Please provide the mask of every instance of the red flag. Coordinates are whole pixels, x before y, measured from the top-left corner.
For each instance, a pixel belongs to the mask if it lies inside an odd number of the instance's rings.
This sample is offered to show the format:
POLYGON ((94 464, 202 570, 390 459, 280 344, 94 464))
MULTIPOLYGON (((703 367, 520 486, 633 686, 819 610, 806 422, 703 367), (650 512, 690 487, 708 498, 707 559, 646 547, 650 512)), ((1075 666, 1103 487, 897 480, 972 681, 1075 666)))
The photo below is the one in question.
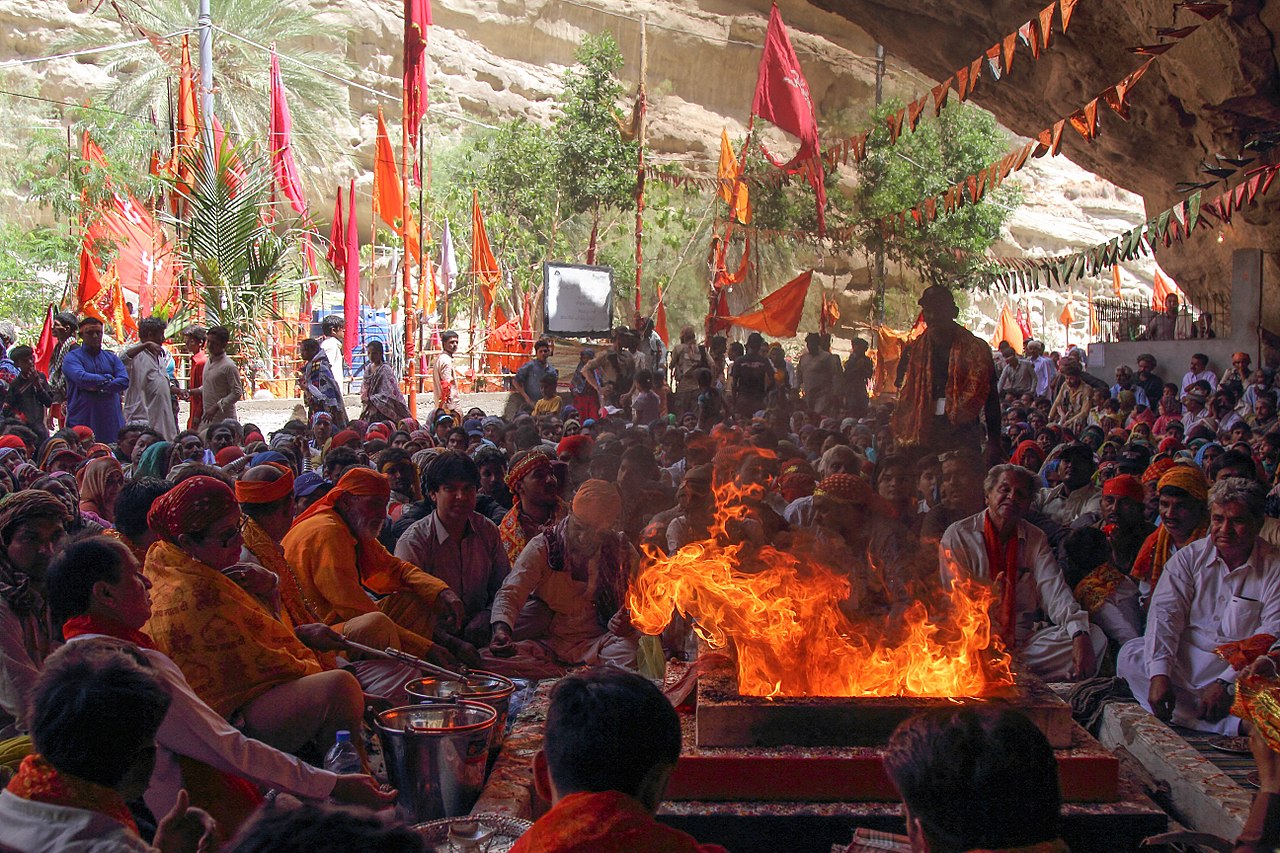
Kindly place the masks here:
MULTIPOLYGON (((227 182, 231 196, 235 195, 244 178, 243 166, 238 155, 231 151, 230 157, 231 159, 228 171, 227 182)), ((212 119, 215 155, 220 159, 228 148, 225 129, 215 114, 212 119)))
POLYGON ((344 274, 346 265, 346 231, 343 218, 342 195, 340 188, 337 193, 329 240, 329 246, 326 253, 326 258, 338 274, 344 274))
POLYGON ((93 316, 105 322, 104 318, 96 306, 96 302, 103 290, 103 285, 97 267, 96 253, 92 250, 88 234, 82 242, 80 254, 80 267, 77 293, 78 311, 88 316, 93 316))
POLYGON ((269 122, 269 145, 274 176, 281 190, 297 213, 302 214, 307 210, 298 169, 291 146, 291 132, 292 124, 279 64, 279 59, 273 46, 270 61, 270 94, 271 112, 269 122))
POLYGON ((35 363, 37 370, 47 375, 56 343, 52 330, 53 319, 55 311, 51 303, 47 309, 45 320, 37 343, 34 349, 35 363))
POLYGON ((358 342, 360 297, 360 266, 354 179, 350 181, 349 199, 347 212, 344 254, 344 313, 345 325, 343 346, 345 358, 349 361, 358 342))
POLYGON ((802 274, 787 284, 762 299, 758 310, 740 315, 721 318, 735 325, 756 330, 773 337, 788 338, 796 335, 812 275, 812 269, 802 274))
POLYGON ((405 28, 403 62, 403 85, 406 105, 405 116, 412 145, 416 145, 419 126, 427 107, 426 53, 428 28, 431 24, 431 13, 430 0, 405 0, 404 9, 405 28))
POLYGON ((669 346, 670 340, 668 330, 664 294, 660 291, 655 312, 654 329, 664 344, 669 346))
POLYGON ((1022 307, 1019 307, 1015 316, 1015 321, 1025 340, 1030 340, 1034 337, 1029 319, 1022 307))
POLYGON ((482 214, 478 202, 478 191, 473 190, 471 272, 473 280, 480 286, 483 321, 488 324, 492 308, 492 327, 500 326, 507 321, 505 313, 494 301, 497 287, 501 280, 501 270, 491 248, 482 214))
POLYGON ((819 232, 825 232, 825 212, 826 198, 816 115, 808 85, 802 73, 776 4, 771 10, 751 113, 800 138, 800 148, 790 161, 784 164, 765 151, 766 155, 774 165, 793 173, 801 170, 799 165, 805 161, 805 172, 817 195, 817 213, 819 232))

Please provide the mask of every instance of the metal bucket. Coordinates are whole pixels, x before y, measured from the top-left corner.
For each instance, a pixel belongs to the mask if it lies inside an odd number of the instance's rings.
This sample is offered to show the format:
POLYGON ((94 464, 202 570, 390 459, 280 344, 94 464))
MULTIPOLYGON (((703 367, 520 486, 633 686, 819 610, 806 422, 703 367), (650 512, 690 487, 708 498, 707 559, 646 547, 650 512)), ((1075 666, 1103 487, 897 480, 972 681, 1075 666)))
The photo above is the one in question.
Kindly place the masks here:
POLYGON ((412 705, 389 710, 376 715, 376 725, 390 782, 398 789, 397 805, 415 822, 466 815, 480 796, 485 776, 487 748, 497 713, 489 706, 474 702, 454 700, 442 702, 438 700, 434 704, 412 705))
POLYGON ((428 677, 412 680, 405 685, 405 691, 412 701, 428 703, 454 697, 484 704, 492 708, 497 714, 492 730, 489 746, 491 767, 500 751, 504 736, 511 698, 517 687, 512 680, 495 673, 480 671, 471 671, 466 682, 439 677, 428 677))

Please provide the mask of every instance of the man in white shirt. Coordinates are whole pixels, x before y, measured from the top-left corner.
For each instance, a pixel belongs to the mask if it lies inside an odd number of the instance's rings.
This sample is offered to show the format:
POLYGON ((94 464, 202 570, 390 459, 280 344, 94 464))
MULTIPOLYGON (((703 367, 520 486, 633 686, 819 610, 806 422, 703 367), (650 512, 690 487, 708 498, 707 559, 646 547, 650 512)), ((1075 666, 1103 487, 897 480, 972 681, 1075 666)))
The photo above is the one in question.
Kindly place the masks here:
POLYGON ((992 467, 984 484, 987 506, 982 512, 952 524, 945 532, 938 547, 943 584, 949 585, 958 578, 971 578, 995 587, 996 596, 991 608, 993 634, 999 633, 1017 661, 1043 680, 1052 682, 1093 677, 1107 641, 1102 629, 1090 625, 1088 614, 1082 610, 1065 582, 1044 533, 1024 519, 1031 506, 1034 474, 1021 466, 1006 464, 992 467), (1009 583, 1015 594, 1014 625, 1005 624, 1000 600, 1009 583))
POLYGON ((331 372, 340 385, 345 377, 345 366, 343 341, 345 330, 345 319, 331 314, 322 320, 322 330, 321 349, 329 362, 331 372))
POLYGON ((1041 489, 1036 501, 1037 509, 1048 516, 1059 525, 1068 526, 1076 519, 1085 514, 1101 512, 1102 492, 1092 481, 1096 468, 1092 451, 1085 444, 1074 444, 1063 450, 1059 457, 1059 470, 1062 480, 1056 487, 1041 489))
POLYGON ((442 351, 437 355, 432 364, 432 377, 435 391, 437 408, 442 411, 461 413, 462 400, 453 363, 453 356, 459 345, 459 337, 457 332, 449 330, 441 334, 442 351))
POLYGON ((1208 382, 1210 393, 1216 390, 1218 382, 1216 374, 1208 368, 1209 361, 1208 356, 1202 353, 1196 353, 1191 356, 1189 371, 1183 375, 1181 386, 1183 393, 1187 392, 1194 383, 1201 381, 1208 382))
POLYGON ((162 365, 166 356, 163 347, 165 332, 165 322, 158 318, 148 317, 138 323, 139 342, 126 348, 120 355, 129 377, 129 384, 122 399, 126 423, 149 423, 167 441, 172 441, 178 433, 172 402, 169 377, 162 365))
POLYGON ((1048 396, 1050 385, 1056 372, 1055 366, 1052 360, 1044 355, 1044 344, 1037 340, 1027 341, 1026 348, 1027 359, 1035 370, 1035 393, 1037 397, 1048 396))
POLYGON ((1214 651, 1217 646, 1263 633, 1280 634, 1280 554, 1258 536, 1264 520, 1265 489, 1259 483, 1241 478, 1227 478, 1215 484, 1209 494, 1210 518, 1209 535, 1182 548, 1167 561, 1151 600, 1145 635, 1123 645, 1117 663, 1117 674, 1126 680, 1141 705, 1160 719, 1195 730, 1237 735, 1240 719, 1229 714, 1236 672, 1214 651))

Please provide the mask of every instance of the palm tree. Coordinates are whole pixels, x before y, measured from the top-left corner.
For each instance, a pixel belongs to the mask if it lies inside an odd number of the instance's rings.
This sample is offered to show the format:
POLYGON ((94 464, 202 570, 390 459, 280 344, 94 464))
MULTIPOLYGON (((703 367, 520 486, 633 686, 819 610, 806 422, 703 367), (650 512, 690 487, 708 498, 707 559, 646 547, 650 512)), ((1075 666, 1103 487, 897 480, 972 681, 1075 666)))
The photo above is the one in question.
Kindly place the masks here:
POLYGON ((188 187, 175 180, 172 187, 183 199, 187 211, 180 219, 165 213, 162 218, 177 229, 180 270, 198 289, 207 324, 227 326, 243 360, 269 364, 272 356, 267 324, 284 318, 281 308, 296 297, 310 279, 298 269, 297 254, 304 231, 289 223, 269 223, 273 177, 265 162, 251 159, 240 166, 239 159, 246 150, 227 147, 217 153, 202 150, 184 160, 190 174, 188 187))
MULTIPOLYGON (((317 18, 317 12, 280 0, 212 0, 212 24, 234 36, 214 31, 213 46, 215 109, 236 144, 249 139, 264 141, 269 117, 269 81, 267 52, 247 42, 265 46, 276 43, 280 53, 321 71, 282 59, 281 72, 289 96, 294 126, 294 146, 304 164, 319 166, 346 148, 336 131, 335 112, 340 119, 349 116, 348 89, 340 80, 354 78, 355 68, 344 58, 348 30, 317 18)), ((162 118, 169 114, 169 84, 179 68, 179 43, 175 37, 159 49, 150 42, 114 53, 104 68, 115 84, 99 94, 110 107, 138 116, 153 114, 162 118)), ((161 36, 190 28, 195 24, 193 0, 118 0, 100 5, 98 14, 110 15, 118 5, 123 17, 161 36)), ((64 49, 88 46, 101 40, 99 35, 80 31, 61 44, 64 49)), ((194 61, 197 39, 193 32, 190 42, 194 61)))

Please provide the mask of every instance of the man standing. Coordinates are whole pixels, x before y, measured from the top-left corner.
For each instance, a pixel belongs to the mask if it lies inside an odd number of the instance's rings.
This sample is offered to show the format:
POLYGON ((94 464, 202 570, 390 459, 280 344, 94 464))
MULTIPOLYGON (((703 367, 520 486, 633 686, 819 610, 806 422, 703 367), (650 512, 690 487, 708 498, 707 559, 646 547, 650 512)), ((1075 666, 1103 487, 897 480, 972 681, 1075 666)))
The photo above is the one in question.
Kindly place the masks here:
POLYGON ((128 373, 129 384, 124 396, 124 413, 126 422, 145 422, 153 425, 165 441, 172 441, 178 432, 173 415, 173 402, 170 389, 170 380, 162 364, 164 353, 165 321, 149 316, 138 323, 139 342, 126 348, 121 359, 128 373))
POLYGON ((610 350, 600 353, 582 367, 582 373, 587 382, 599 395, 602 406, 617 406, 619 396, 630 391, 635 377, 635 362, 631 355, 624 347, 630 335, 625 328, 615 328, 612 334, 612 346, 610 350))
POLYGON ((187 430, 199 430, 203 412, 203 398, 201 392, 204 370, 207 358, 204 351, 207 337, 206 329, 200 325, 192 325, 185 328, 182 334, 185 348, 191 357, 188 384, 189 412, 187 430))
POLYGON ((340 387, 329 367, 329 362, 322 351, 319 342, 309 337, 300 343, 300 355, 304 363, 301 380, 303 396, 309 413, 314 417, 317 413, 327 413, 338 429, 345 429, 348 423, 348 419, 340 387))
POLYGON ((48 378, 54 402, 50 411, 50 423, 60 425, 66 422, 65 408, 67 385, 62 366, 66 354, 80 346, 75 338, 76 334, 77 322, 74 314, 67 312, 59 312, 53 316, 52 332, 56 342, 49 364, 48 378))
POLYGON ((51 405, 53 399, 46 377, 36 369, 34 353, 30 346, 20 345, 10 350, 10 356, 18 370, 18 375, 12 382, 4 399, 3 411, 9 416, 19 417, 42 441, 49 436, 45 426, 47 407, 51 405))
POLYGON ((844 383, 845 405, 848 415, 854 418, 863 418, 869 409, 868 383, 874 375, 875 365, 867 355, 869 344, 861 338, 856 338, 852 343, 852 351, 844 366, 844 383))
POLYGON ((809 333, 805 338, 806 350, 797 361, 797 370, 800 388, 809 412, 826 416, 837 414, 839 395, 840 362, 838 358, 823 346, 822 336, 816 333, 809 333))
POLYGON ((1048 396, 1055 370, 1054 362, 1044 354, 1044 344, 1037 340, 1031 340, 1026 343, 1027 360, 1031 363, 1035 373, 1035 385, 1034 392, 1037 397, 1048 396))
POLYGON ((442 350, 433 361, 432 376, 436 397, 436 405, 439 410, 461 414, 462 398, 458 387, 453 358, 459 346, 459 337, 457 331, 447 330, 440 335, 442 350))
POLYGON ((1236 674, 1231 665, 1214 651, 1218 646, 1262 634, 1280 635, 1280 554, 1258 536, 1264 519, 1265 490, 1258 482, 1230 477, 1215 484, 1209 495, 1210 518, 1209 535, 1186 546, 1169 560, 1152 597, 1145 636, 1125 643, 1117 662, 1117 674, 1126 680, 1141 705, 1160 719, 1195 730, 1238 735, 1240 719, 1229 714, 1236 674))
POLYGON ((945 286, 932 285, 918 299, 927 329, 920 337, 906 345, 898 368, 899 402, 893 414, 892 426, 899 440, 906 444, 917 444, 936 452, 975 445, 981 440, 980 416, 985 418, 989 461, 1000 454, 1000 409, 994 363, 989 345, 955 322, 959 312, 952 294, 945 286))
POLYGON ((1163 313, 1153 316, 1147 327, 1145 336, 1146 340, 1161 341, 1172 341, 1177 337, 1180 301, 1176 294, 1167 294, 1165 302, 1165 309, 1163 313))
POLYGON ((552 353, 552 342, 546 338, 540 338, 535 345, 535 357, 521 366, 515 375, 515 389, 517 393, 532 410, 538 399, 542 398, 541 385, 543 377, 548 376, 558 379, 558 370, 549 364, 549 359, 552 353))
MULTIPOLYGON (((86 317, 79 322, 79 335, 83 345, 66 353, 62 363, 62 371, 66 381, 67 426, 88 426, 96 436, 108 437, 117 435, 125 422, 122 407, 122 397, 130 382, 127 371, 119 358, 113 353, 102 349, 103 325, 96 317, 86 317)), ((170 417, 166 411, 165 421, 170 417)))
POLYGON ((1043 680, 1052 682, 1088 678, 1096 674, 1098 655, 1105 649, 1106 637, 1101 629, 1090 625, 1088 615, 1079 606, 1065 582, 1044 533, 1024 519, 1030 508, 1034 474, 1018 465, 997 465, 988 473, 984 486, 987 503, 986 510, 949 526, 938 547, 944 585, 958 578, 971 578, 997 587, 992 621, 1010 651, 1043 680))
POLYGON ((732 382, 734 415, 743 423, 748 423, 755 413, 765 408, 768 395, 775 385, 775 372, 773 366, 763 354, 764 338, 759 332, 751 332, 746 343, 744 354, 735 361, 730 371, 732 382))
POLYGON ((322 338, 320 346, 329 364, 330 370, 336 381, 341 383, 345 376, 345 366, 343 346, 343 339, 345 331, 345 318, 334 315, 329 315, 322 320, 322 338))
POLYGON ((243 398, 244 392, 236 363, 226 355, 230 332, 225 326, 214 326, 208 330, 207 339, 208 353, 200 396, 205 400, 199 430, 206 430, 213 425, 228 420, 238 422, 236 403, 243 398))
POLYGON ((696 332, 692 326, 686 326, 681 330, 680 343, 670 352, 670 363, 675 385, 674 405, 670 408, 677 416, 694 410, 698 389, 695 373, 700 368, 710 366, 710 361, 704 349, 696 342, 696 332))

